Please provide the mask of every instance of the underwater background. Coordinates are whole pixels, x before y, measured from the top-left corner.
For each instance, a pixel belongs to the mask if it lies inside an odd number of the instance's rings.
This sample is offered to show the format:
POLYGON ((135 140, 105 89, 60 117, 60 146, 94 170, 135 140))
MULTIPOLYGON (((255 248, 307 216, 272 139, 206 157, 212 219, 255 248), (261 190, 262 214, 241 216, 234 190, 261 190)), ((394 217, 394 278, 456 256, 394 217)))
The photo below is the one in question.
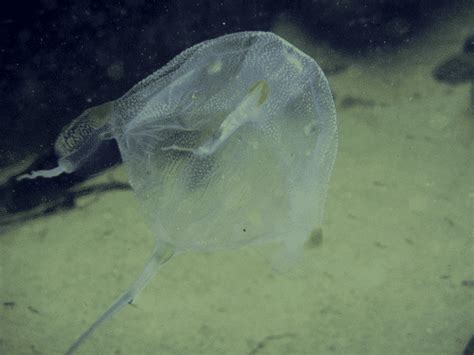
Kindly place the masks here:
POLYGON ((470 1, 240 1, 129 1, 117 2, 83 1, 65 5, 53 0, 44 0, 30 6, 19 4, 1 5, 0 91, 0 354, 61 354, 131 281, 140 271, 153 246, 155 237, 146 225, 114 143, 104 149, 103 159, 72 175, 18 183, 14 176, 37 167, 50 167, 55 161, 53 143, 63 127, 87 108, 117 98, 183 50, 199 42, 236 31, 267 30, 275 32, 314 58, 324 70, 334 95, 338 119, 339 147, 329 189, 322 232, 308 247, 302 259, 290 270, 274 271, 272 247, 263 245, 210 253, 196 252, 179 255, 143 290, 133 306, 127 307, 104 325, 77 351, 83 354, 474 354, 474 189, 474 129, 474 4, 470 1))

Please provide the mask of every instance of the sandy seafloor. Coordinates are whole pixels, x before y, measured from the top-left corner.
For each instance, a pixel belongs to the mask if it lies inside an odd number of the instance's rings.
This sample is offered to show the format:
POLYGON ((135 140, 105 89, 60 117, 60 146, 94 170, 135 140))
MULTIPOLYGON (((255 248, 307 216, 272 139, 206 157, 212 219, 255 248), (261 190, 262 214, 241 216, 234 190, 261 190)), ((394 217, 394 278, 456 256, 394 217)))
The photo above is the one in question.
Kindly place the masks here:
MULTIPOLYGON (((129 306, 99 329, 80 349, 80 354, 460 354, 474 331, 474 289, 462 283, 474 279, 473 191, 474 163, 474 116, 469 110, 469 85, 450 87, 435 81, 430 74, 434 66, 460 49, 467 35, 473 34, 473 7, 441 16, 437 24, 397 51, 358 58, 338 58, 350 62, 347 70, 328 78, 336 95, 340 144, 328 196, 322 246, 307 251, 297 267, 283 274, 272 272, 272 253, 264 247, 209 253, 191 253, 177 256, 137 298, 136 307, 129 306), (343 108, 340 102, 348 96, 373 101, 369 104, 343 108)), ((15 307, 0 306, 0 354, 60 354, 110 303, 140 271, 153 246, 154 237, 144 223, 133 193, 126 191, 79 199, 80 208, 10 229, 0 237, 1 302, 15 302, 15 307)), ((94 181, 126 180, 125 169, 120 167, 101 176, 94 181)), ((311 54, 311 46, 303 45, 311 54)))

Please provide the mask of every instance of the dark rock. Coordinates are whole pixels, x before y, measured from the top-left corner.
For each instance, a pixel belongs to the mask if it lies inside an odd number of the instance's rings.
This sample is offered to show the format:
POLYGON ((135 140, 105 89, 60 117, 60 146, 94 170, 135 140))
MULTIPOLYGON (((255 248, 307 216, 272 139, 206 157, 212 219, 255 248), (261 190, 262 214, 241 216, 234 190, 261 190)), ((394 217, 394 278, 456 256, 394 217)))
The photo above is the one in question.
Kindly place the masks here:
POLYGON ((474 334, 470 339, 465 348, 463 352, 463 355, 474 355, 474 334))
POLYGON ((448 84, 455 85, 462 83, 471 83, 470 94, 470 106, 473 113, 474 111, 474 34, 466 39, 463 47, 463 51, 456 54, 439 65, 433 70, 433 75, 435 79, 448 84))

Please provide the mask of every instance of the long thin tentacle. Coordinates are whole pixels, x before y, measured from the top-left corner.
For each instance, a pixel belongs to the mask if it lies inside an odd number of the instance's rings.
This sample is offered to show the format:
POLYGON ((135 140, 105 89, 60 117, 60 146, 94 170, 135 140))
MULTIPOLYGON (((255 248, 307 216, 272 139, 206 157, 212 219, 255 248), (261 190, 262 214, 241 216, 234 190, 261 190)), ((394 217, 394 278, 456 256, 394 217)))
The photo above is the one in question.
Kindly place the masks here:
POLYGON ((66 355, 70 355, 74 353, 91 334, 103 323, 117 313, 128 304, 132 303, 134 298, 151 280, 156 273, 165 263, 171 259, 174 253, 172 246, 167 243, 157 243, 154 252, 149 259, 140 275, 130 286, 127 290, 120 295, 98 319, 70 346, 66 352, 66 355))

